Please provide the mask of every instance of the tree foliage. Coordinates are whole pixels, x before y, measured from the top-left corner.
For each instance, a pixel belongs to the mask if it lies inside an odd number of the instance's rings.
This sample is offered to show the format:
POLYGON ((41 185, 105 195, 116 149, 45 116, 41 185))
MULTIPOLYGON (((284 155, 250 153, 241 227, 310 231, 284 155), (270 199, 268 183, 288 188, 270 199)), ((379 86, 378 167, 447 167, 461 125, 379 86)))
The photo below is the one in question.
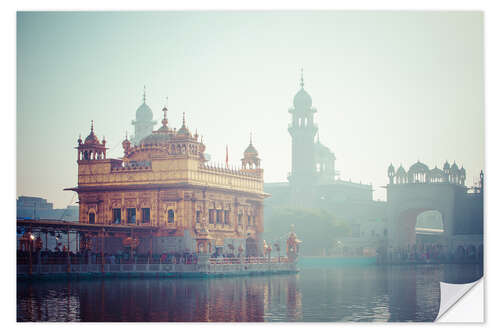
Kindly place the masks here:
POLYGON ((277 207, 272 206, 266 207, 265 214, 264 239, 273 244, 279 237, 284 250, 284 242, 290 230, 291 224, 295 225, 295 231, 299 239, 303 241, 301 245, 301 253, 307 255, 321 255, 323 251, 333 247, 339 237, 343 237, 350 234, 350 229, 346 223, 335 218, 333 214, 321 209, 309 209, 285 206, 277 207))

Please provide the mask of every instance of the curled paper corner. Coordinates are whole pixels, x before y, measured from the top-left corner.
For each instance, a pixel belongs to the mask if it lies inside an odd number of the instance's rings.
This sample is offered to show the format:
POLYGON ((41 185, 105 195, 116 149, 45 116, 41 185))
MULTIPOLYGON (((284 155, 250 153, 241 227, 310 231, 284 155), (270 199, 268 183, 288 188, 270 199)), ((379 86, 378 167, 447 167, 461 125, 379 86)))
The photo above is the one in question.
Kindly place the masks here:
POLYGON ((442 282, 440 282, 440 305, 439 312, 435 320, 437 322, 484 322, 483 311, 483 278, 481 278, 471 283, 463 284, 453 284, 442 282), (461 300, 470 290, 479 284, 481 287, 475 295, 470 300, 466 300, 466 296, 462 302, 461 300), (449 316, 449 314, 455 310, 456 304, 461 308, 457 311, 456 316, 449 316), (469 314, 468 319, 460 315, 464 313, 469 314), (476 316, 470 316, 472 310, 476 316), (451 311, 448 311, 453 308, 455 308, 451 311))

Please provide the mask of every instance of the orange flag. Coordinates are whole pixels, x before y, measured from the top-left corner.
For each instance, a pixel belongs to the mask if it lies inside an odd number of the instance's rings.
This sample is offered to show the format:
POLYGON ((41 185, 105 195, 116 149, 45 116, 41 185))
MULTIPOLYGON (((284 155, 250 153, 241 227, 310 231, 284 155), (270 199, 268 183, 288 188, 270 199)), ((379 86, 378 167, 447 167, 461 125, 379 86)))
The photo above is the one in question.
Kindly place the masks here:
POLYGON ((228 168, 228 145, 226 145, 226 168, 228 168))

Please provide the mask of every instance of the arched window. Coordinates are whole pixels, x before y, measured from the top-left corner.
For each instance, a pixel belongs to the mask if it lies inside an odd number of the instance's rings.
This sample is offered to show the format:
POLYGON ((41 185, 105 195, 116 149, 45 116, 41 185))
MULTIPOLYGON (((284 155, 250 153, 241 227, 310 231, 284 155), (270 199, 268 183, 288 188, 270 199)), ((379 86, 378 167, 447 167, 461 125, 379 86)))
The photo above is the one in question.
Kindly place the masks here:
POLYGON ((89 212, 89 224, 95 224, 95 213, 91 212, 90 214, 89 212))
POLYGON ((175 219, 174 210, 170 209, 168 211, 168 223, 174 223, 175 219))

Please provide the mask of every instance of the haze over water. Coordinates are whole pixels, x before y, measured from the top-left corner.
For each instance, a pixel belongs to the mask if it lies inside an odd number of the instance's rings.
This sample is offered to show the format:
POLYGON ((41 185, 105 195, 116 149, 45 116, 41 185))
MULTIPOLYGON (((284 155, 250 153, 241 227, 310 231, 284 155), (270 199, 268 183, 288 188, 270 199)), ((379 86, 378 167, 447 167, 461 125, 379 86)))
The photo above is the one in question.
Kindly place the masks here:
POLYGON ((361 266, 345 266, 328 265, 322 268, 312 260, 305 259, 299 274, 249 277, 197 279, 103 279, 72 281, 18 282, 17 321, 184 321, 249 321, 253 322, 276 321, 433 321, 438 314, 440 298, 439 281, 454 283, 467 283, 475 281, 482 276, 482 267, 478 265, 446 265, 386 266, 367 265, 361 266))

